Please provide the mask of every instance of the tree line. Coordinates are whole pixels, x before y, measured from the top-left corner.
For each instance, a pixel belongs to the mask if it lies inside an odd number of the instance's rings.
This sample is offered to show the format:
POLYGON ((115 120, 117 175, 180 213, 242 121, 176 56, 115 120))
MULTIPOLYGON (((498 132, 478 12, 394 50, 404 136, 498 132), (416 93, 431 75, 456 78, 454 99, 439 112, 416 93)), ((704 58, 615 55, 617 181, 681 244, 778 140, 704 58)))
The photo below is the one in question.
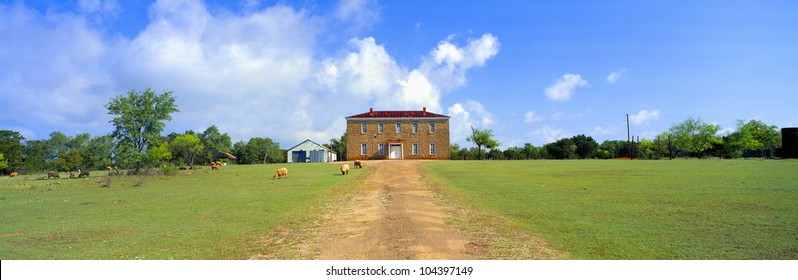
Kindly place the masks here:
POLYGON ((158 94, 149 89, 142 92, 133 90, 124 95, 115 98, 105 105, 112 118, 111 122, 115 130, 109 134, 92 137, 88 132, 70 136, 57 131, 50 133, 49 139, 26 139, 20 132, 9 130, 0 130, 0 172, 7 174, 16 171, 24 174, 48 171, 96 170, 111 166, 129 170, 129 173, 138 173, 145 169, 156 168, 175 170, 180 166, 194 167, 198 164, 205 164, 211 161, 214 154, 218 152, 228 152, 237 157, 237 163, 242 164, 285 162, 285 150, 280 148, 279 144, 268 138, 257 137, 232 144, 230 136, 226 133, 221 133, 216 126, 212 125, 202 132, 187 131, 183 133, 172 133, 162 136, 166 121, 171 120, 171 114, 179 111, 171 91, 158 94))
POLYGON ((607 140, 599 144, 591 137, 583 134, 561 139, 538 147, 526 142, 522 147, 510 147, 503 151, 498 149, 499 143, 493 139, 493 132, 488 129, 472 129, 472 134, 465 140, 473 143, 477 147, 465 148, 453 143, 450 150, 452 160, 503 159, 511 160, 534 159, 602 159, 623 158, 656 159, 683 157, 703 158, 707 157, 730 158, 773 156, 770 149, 781 145, 781 135, 778 127, 756 120, 738 120, 734 132, 720 134, 721 126, 707 123, 698 118, 691 117, 682 122, 674 124, 666 131, 659 134, 653 139, 642 139, 638 141, 607 140), (483 146, 487 151, 483 152, 483 146))

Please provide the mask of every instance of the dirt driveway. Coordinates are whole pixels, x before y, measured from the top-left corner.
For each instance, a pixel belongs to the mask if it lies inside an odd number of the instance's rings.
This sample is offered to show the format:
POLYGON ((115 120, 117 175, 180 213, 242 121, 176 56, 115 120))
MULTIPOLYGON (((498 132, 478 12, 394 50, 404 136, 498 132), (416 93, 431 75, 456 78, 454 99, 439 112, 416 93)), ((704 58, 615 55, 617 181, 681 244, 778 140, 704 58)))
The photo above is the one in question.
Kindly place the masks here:
POLYGON ((445 213, 436 203, 435 194, 422 181, 419 171, 419 161, 367 161, 366 168, 375 169, 367 175, 365 188, 357 195, 346 203, 341 210, 325 218, 334 220, 339 226, 331 227, 332 232, 320 235, 321 250, 320 259, 458 259, 480 259, 478 250, 469 245, 469 241, 454 228, 444 223, 445 213))

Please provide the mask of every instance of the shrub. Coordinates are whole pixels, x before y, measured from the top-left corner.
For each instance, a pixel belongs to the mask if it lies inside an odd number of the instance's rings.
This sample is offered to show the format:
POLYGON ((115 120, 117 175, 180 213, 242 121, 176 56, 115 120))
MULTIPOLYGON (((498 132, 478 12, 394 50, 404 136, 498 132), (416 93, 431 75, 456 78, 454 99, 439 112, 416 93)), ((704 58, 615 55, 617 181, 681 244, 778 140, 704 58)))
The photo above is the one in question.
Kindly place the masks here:
POLYGON ((179 167, 176 165, 169 163, 162 164, 161 171, 164 175, 174 175, 178 173, 179 167))

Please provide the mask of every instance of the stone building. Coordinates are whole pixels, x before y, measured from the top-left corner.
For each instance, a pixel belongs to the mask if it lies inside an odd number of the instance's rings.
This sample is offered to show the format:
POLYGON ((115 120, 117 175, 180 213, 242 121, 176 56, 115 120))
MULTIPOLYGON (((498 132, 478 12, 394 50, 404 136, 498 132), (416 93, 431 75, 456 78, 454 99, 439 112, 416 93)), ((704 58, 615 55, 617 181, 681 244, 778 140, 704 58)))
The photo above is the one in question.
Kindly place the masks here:
POLYGON ((368 112, 347 117, 347 160, 407 159, 450 159, 450 153, 449 116, 427 112, 425 106, 422 111, 374 111, 372 107, 368 112))

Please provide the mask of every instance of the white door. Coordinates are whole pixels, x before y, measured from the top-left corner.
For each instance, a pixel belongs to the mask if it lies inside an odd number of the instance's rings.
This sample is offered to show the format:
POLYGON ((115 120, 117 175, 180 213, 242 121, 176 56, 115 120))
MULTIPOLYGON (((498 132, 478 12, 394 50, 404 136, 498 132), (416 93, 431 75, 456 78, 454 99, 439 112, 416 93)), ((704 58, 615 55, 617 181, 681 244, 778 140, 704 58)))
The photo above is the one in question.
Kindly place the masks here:
POLYGON ((390 159, 401 159, 402 157, 402 150, 400 145, 391 145, 390 148, 390 159))

